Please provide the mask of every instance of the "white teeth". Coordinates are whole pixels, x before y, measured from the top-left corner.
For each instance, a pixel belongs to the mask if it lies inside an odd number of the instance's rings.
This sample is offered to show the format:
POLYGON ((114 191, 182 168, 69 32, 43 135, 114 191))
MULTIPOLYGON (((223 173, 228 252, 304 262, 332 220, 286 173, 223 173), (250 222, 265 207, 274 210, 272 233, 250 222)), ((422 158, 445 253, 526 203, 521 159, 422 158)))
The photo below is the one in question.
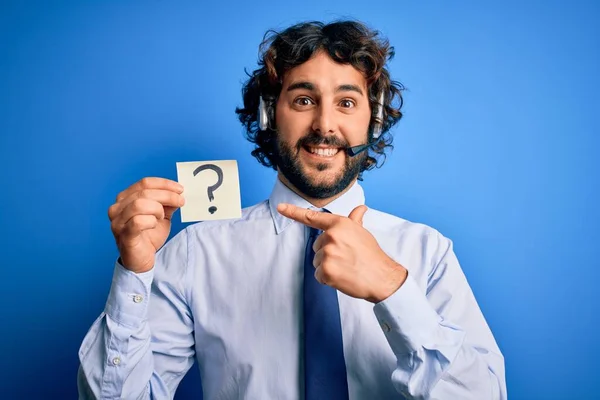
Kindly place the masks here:
POLYGON ((327 157, 333 156, 339 152, 339 149, 335 148, 310 148, 310 152, 317 155, 327 157))

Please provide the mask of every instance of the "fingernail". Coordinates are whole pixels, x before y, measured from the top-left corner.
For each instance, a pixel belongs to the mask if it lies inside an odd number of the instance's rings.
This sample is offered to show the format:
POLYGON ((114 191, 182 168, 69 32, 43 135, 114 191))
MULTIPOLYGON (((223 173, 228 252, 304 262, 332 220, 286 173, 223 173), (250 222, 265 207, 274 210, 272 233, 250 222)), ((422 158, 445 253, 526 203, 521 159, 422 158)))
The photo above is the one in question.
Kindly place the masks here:
POLYGON ((278 211, 285 211, 287 208, 287 204, 283 203, 280 203, 277 207, 278 211))

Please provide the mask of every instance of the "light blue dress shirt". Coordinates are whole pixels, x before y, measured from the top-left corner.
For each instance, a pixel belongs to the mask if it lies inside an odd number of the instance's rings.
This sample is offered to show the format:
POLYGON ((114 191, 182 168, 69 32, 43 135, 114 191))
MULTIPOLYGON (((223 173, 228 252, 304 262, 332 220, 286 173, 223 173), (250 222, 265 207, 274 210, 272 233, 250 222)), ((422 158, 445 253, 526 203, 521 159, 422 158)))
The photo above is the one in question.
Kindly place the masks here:
MULTIPOLYGON (((308 228, 279 214, 276 205, 284 202, 307 208, 312 206, 277 180, 269 200, 245 209, 240 219, 204 222, 191 225, 176 235, 158 252, 154 269, 142 274, 134 274, 116 263, 111 289, 104 311, 93 324, 80 346, 78 383, 80 398, 168 399, 173 397, 179 382, 197 359, 199 367, 205 399, 303 399, 302 299, 303 257, 308 228)), ((454 254, 451 241, 430 227, 370 209, 363 218, 364 227, 372 233, 384 251, 409 271, 408 279, 391 297, 377 304, 338 293, 350 399, 506 399, 504 359, 484 318, 454 254)), ((364 201, 363 189, 357 184, 326 207, 331 213, 346 216, 364 201)))

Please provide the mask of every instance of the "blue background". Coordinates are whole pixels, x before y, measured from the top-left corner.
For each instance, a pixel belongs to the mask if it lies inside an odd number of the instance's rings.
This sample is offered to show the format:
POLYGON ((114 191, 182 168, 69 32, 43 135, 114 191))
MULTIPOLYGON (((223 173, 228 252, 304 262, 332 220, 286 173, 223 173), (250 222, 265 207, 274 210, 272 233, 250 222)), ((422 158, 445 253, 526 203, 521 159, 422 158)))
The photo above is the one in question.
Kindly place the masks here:
MULTIPOLYGON (((276 174, 256 163, 233 110, 240 105, 244 68, 255 69, 259 42, 267 28, 281 28, 305 19, 358 18, 381 30, 398 50, 390 68, 393 76, 407 86, 405 116, 395 130, 395 149, 383 168, 364 174, 368 205, 411 220, 429 224, 454 240, 458 257, 506 359, 508 391, 511 399, 596 399, 600 344, 597 320, 600 310, 596 289, 599 276, 599 135, 600 7, 592 2, 504 2, 491 6, 479 2, 337 1, 274 2, 264 0, 234 4, 227 2, 90 2, 2 3, 0 10, 0 165, 1 327, 1 398, 75 398, 78 345, 105 303, 117 254, 106 213, 118 192, 144 176, 176 177, 175 161, 235 159, 239 162, 243 207, 259 202, 268 196, 276 174)), ((201 398, 196 366, 179 388, 178 399, 201 398)), ((184 227, 176 222, 174 233, 184 227)))

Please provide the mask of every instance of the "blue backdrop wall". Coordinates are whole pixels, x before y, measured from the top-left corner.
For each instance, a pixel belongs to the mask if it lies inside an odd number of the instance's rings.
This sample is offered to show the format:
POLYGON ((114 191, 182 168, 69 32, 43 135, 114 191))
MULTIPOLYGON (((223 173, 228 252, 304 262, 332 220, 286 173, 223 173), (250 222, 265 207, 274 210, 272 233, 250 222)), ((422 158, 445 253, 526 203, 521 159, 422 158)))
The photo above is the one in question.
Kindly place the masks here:
MULTIPOLYGON (((398 52, 390 66, 393 76, 407 86, 405 116, 395 130, 395 149, 383 168, 364 174, 368 205, 411 220, 430 224, 454 240, 460 261, 506 359, 508 389, 511 399, 596 399, 600 345, 597 319, 600 309, 596 289, 599 278, 599 135, 600 7, 593 2, 506 2, 486 7, 479 2, 335 1, 275 2, 262 0, 241 3, 80 1, 76 2, 2 2, 0 13, 0 194, 1 297, 0 310, 1 398, 76 398, 77 349, 90 325, 103 308, 117 254, 106 213, 118 192, 145 175, 176 178, 175 161, 235 159, 239 162, 243 207, 268 197, 275 173, 257 164, 233 111, 240 102, 244 68, 255 68, 258 44, 267 28, 281 28, 305 19, 357 18, 384 32, 398 52)), ((195 367, 180 386, 178 399, 201 398, 198 373, 195 367)), ((174 233, 184 227, 176 222, 174 233)))

